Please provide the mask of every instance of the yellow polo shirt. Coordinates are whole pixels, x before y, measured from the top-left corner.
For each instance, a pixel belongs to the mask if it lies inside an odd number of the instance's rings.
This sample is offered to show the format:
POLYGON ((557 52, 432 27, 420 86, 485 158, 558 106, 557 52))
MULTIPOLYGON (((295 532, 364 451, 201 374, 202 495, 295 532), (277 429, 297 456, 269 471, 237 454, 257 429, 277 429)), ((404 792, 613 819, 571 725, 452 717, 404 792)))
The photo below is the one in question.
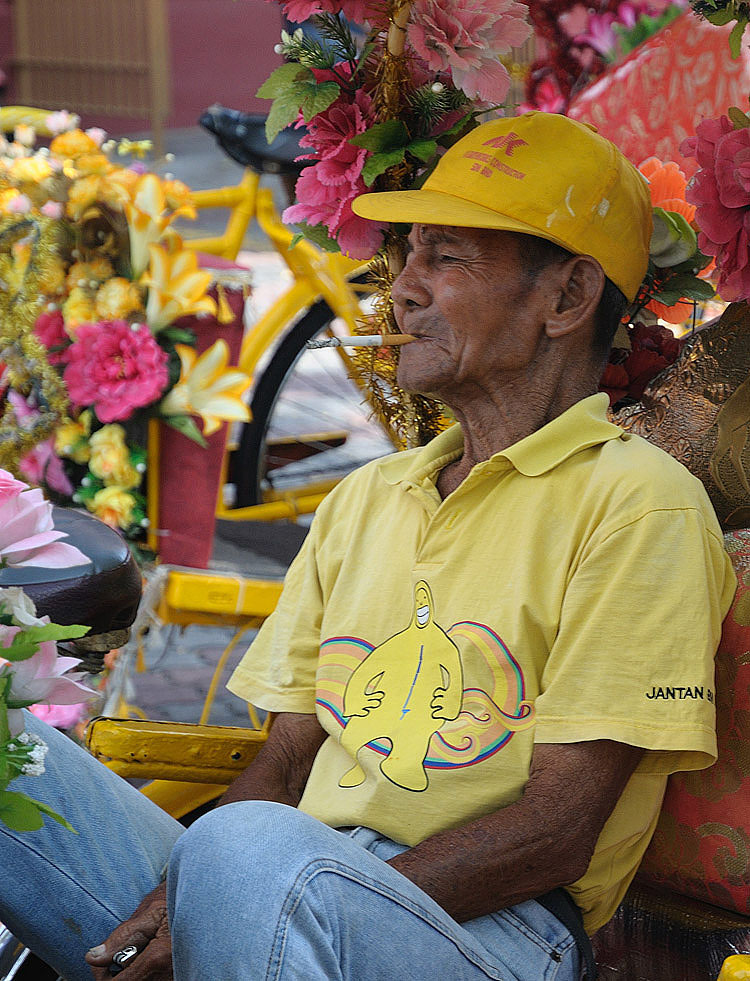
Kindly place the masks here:
POLYGON ((570 889, 590 933, 611 917, 634 873, 653 831, 669 772, 708 766, 715 759, 713 657, 736 584, 717 521, 702 485, 667 454, 607 421, 605 394, 582 400, 546 426, 477 466, 455 492, 442 501, 435 486, 439 471, 462 454, 462 434, 456 426, 423 447, 374 461, 343 481, 320 506, 304 546, 288 573, 282 598, 230 680, 230 690, 267 711, 315 713, 329 736, 317 755, 299 808, 331 826, 365 825, 408 845, 509 805, 523 794, 534 744, 610 739, 646 748, 647 752, 600 836, 589 869, 570 889))

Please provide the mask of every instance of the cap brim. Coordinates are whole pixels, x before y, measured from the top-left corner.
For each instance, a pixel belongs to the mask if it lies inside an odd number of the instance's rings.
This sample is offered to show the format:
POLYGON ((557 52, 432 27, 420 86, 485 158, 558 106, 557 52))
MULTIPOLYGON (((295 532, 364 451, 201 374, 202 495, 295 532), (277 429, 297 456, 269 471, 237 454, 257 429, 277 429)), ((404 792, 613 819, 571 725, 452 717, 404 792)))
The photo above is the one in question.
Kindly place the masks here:
POLYGON ((409 191, 377 192, 360 195, 352 203, 352 210, 360 217, 383 222, 433 224, 460 227, 484 228, 520 232, 546 238, 564 246, 564 242, 552 236, 543 235, 538 229, 526 223, 453 195, 439 191, 423 189, 409 191))

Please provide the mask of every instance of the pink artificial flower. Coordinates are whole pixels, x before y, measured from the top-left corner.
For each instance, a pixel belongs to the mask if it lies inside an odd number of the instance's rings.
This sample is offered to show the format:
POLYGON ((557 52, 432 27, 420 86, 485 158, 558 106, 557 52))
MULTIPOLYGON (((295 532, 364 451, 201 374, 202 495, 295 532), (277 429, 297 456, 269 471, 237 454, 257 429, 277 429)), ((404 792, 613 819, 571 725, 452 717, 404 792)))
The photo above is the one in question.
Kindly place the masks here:
POLYGON ((348 21, 357 24, 369 23, 375 25, 384 25, 387 21, 387 6, 384 0, 285 0, 281 0, 283 11, 288 20, 294 23, 301 23, 320 13, 337 13, 341 12, 348 21))
POLYGON ((65 568, 79 565, 90 564, 90 560, 76 547, 61 541, 68 535, 54 529, 52 507, 38 488, 29 489, 27 484, 17 480, 6 471, 0 469, 0 565, 15 567, 36 566, 46 568, 65 568))
POLYGON ((616 13, 607 12, 603 13, 591 13, 587 30, 574 38, 575 44, 586 44, 605 57, 617 48, 618 39, 614 29, 614 25, 621 25, 627 28, 632 28, 638 19, 639 13, 633 5, 627 2, 623 2, 619 6, 616 13))
POLYGON ((58 656, 56 643, 52 640, 40 643, 38 651, 27 660, 9 663, 1 658, 2 650, 10 645, 12 638, 23 628, 12 626, 0 626, 0 661, 5 665, 0 668, 0 673, 11 678, 10 690, 7 696, 9 728, 12 736, 18 735, 25 728, 21 709, 29 704, 40 703, 63 705, 78 705, 96 693, 77 680, 84 675, 78 673, 62 677, 72 667, 80 667, 80 659, 58 656))
POLYGON ((48 349, 48 359, 50 364, 57 365, 65 362, 65 351, 51 351, 50 349, 69 345, 70 339, 64 328, 64 318, 61 310, 57 308, 45 311, 38 316, 34 326, 34 332, 39 341, 48 349))
POLYGON ((32 209, 32 203, 28 196, 22 193, 19 193, 8 201, 5 206, 7 211, 12 214, 26 214, 32 209))
MULTIPOLYGON (((64 470, 62 462, 55 452, 53 436, 37 445, 18 462, 21 474, 33 485, 46 484, 51 490, 66 496, 72 496, 74 489, 64 470)), ((7 394, 8 400, 13 407, 17 421, 22 427, 29 420, 36 418, 39 413, 17 392, 10 390, 7 394)))
POLYGON ((49 725, 62 730, 72 729, 87 715, 88 705, 84 701, 75 704, 65 705, 36 704, 29 707, 29 711, 49 725))
POLYGON ((532 110, 539 110, 550 113, 560 113, 564 112, 566 101, 560 89, 558 80, 554 74, 548 73, 542 80, 535 85, 532 98, 532 103, 519 106, 519 114, 532 110))
POLYGON ((516 0, 414 0, 406 37, 416 53, 433 72, 450 71, 454 84, 470 98, 486 103, 501 103, 507 94, 511 79, 498 57, 525 42, 531 31, 525 17, 525 7, 516 0))
POLYGON ((52 219, 56 220, 61 218, 63 214, 63 207, 62 203, 56 201, 48 200, 40 209, 41 214, 52 219))
POLYGON ((65 110, 61 110, 48 115, 45 120, 45 124, 48 131, 54 136, 74 129, 79 123, 79 117, 65 110))
POLYGON ((100 147, 106 139, 108 134, 105 130, 99 127, 92 127, 85 130, 85 134, 95 142, 98 147, 100 147))
POLYGON ((680 150, 683 155, 695 157, 701 168, 686 189, 686 201, 697 206, 695 220, 699 227, 698 244, 703 253, 715 256, 719 273, 718 290, 723 299, 736 302, 750 298, 750 129, 735 130, 726 116, 699 123, 695 136, 683 141, 680 150))
POLYGON ((367 129, 375 121, 372 100, 363 90, 357 90, 351 102, 342 96, 327 109, 314 118, 299 144, 314 151, 307 157, 319 162, 303 171, 296 185, 297 203, 284 211, 283 220, 291 224, 302 221, 310 225, 323 225, 345 254, 358 259, 370 259, 382 243, 382 234, 387 225, 358 218, 351 209, 352 199, 368 190, 360 174, 370 151, 350 144, 349 140, 367 129))
POLYGON ((115 320, 82 325, 77 328, 76 338, 67 351, 68 363, 64 372, 64 379, 72 402, 81 407, 92 406, 101 422, 106 423, 128 419, 136 409, 149 405, 159 399, 168 385, 167 352, 157 343, 145 324, 130 324, 123 320, 115 320))

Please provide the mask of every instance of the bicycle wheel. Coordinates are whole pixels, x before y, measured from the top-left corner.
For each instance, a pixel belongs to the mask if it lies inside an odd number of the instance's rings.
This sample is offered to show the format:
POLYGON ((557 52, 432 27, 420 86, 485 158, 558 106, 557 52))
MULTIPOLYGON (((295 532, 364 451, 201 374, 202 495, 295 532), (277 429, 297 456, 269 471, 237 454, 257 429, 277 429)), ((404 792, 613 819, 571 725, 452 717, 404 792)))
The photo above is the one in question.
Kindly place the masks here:
MULTIPOLYGON (((308 340, 319 335, 348 333, 344 323, 336 318, 327 303, 321 299, 286 334, 259 377, 251 399, 252 421, 243 427, 238 448, 235 452, 231 473, 236 489, 235 505, 241 507, 257 504, 283 496, 298 496, 324 489, 365 462, 393 451, 393 443, 365 400, 362 390, 349 377, 339 349, 308 351, 305 346, 308 340)), ((361 302, 365 314, 369 303, 366 295, 361 302)))

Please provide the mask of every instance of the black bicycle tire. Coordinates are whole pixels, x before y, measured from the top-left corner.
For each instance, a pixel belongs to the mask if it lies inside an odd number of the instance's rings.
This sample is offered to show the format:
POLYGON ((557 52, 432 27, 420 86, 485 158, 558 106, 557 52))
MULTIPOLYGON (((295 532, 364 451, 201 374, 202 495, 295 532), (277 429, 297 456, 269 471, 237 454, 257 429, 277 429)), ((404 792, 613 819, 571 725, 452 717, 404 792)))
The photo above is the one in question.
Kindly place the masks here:
POLYGON ((336 317, 326 301, 320 299, 291 328, 284 337, 257 382, 251 401, 252 420, 243 426, 232 467, 236 489, 235 507, 245 507, 262 503, 261 482, 264 476, 262 456, 265 437, 274 406, 285 381, 305 347, 305 343, 321 331, 336 317))

